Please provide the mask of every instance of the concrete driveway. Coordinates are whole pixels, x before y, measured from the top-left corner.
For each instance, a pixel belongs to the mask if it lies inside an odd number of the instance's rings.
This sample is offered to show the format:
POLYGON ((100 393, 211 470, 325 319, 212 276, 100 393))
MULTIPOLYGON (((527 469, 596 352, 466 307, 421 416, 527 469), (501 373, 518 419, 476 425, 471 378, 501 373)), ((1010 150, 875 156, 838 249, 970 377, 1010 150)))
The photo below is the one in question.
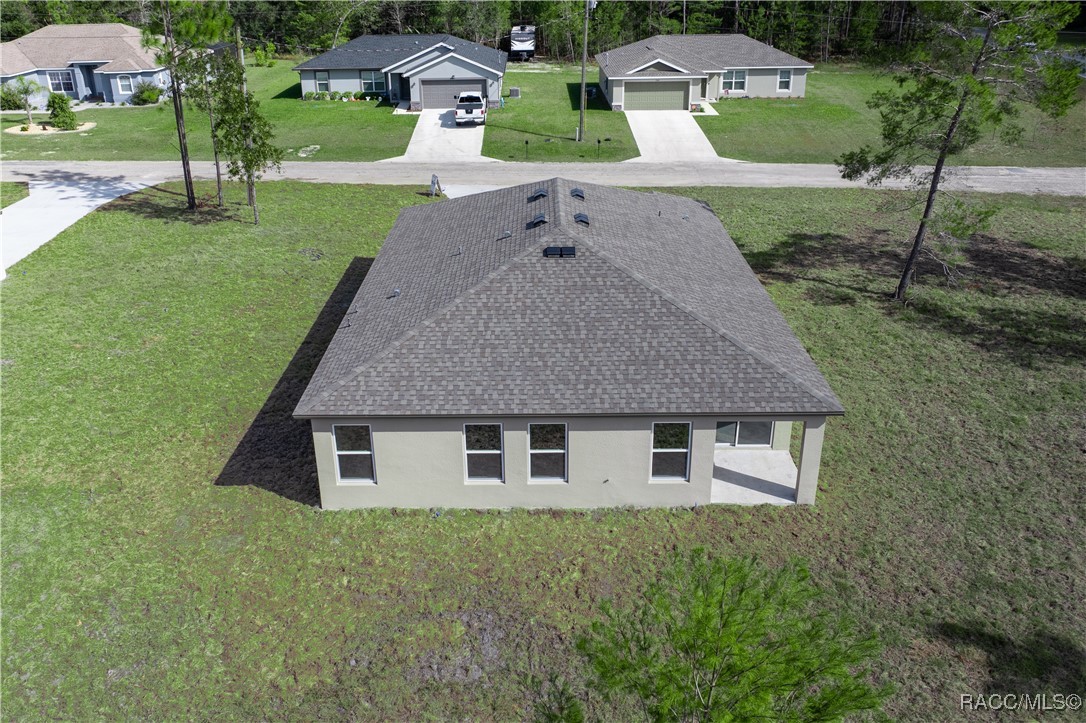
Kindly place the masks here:
POLYGON ((453 109, 434 109, 421 111, 405 155, 383 161, 390 162, 430 163, 443 162, 501 162, 496 159, 486 158, 481 155, 485 127, 472 125, 456 127, 453 109))
POLYGON ((702 162, 720 160, 715 150, 704 134, 691 113, 687 111, 677 110, 673 111, 625 111, 626 117, 640 152, 640 156, 625 162, 679 163, 686 162, 702 162))

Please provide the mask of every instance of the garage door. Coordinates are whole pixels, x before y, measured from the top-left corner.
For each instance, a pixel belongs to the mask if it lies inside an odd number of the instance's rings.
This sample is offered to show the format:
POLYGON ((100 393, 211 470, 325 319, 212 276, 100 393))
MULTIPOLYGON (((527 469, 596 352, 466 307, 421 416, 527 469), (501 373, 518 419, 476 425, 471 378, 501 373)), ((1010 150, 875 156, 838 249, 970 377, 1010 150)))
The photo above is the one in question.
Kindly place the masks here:
POLYGON ((456 98, 459 94, 467 92, 475 93, 485 97, 485 82, 480 80, 422 80, 422 106, 427 109, 440 108, 453 108, 456 104, 456 98))
POLYGON ((689 83, 685 81, 681 82, 640 82, 625 82, 623 110, 688 110, 688 103, 689 83))

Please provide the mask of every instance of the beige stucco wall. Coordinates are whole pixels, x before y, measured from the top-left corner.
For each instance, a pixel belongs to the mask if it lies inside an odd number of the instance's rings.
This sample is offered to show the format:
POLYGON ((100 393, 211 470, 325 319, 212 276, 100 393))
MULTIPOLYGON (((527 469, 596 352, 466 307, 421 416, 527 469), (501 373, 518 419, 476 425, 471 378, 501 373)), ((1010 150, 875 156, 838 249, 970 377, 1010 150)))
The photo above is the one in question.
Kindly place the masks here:
POLYGON ((416 73, 409 73, 410 93, 410 100, 421 104, 422 94, 420 81, 429 79, 438 80, 456 80, 477 79, 486 81, 486 92, 488 99, 495 101, 501 96, 502 76, 496 72, 456 58, 451 57, 416 73))
MULTIPOLYGON (((747 86, 746 91, 730 91, 728 96, 721 96, 721 74, 714 74, 710 77, 717 97, 804 97, 808 69, 792 69, 792 87, 790 92, 777 91, 778 69, 746 69, 747 75, 747 86)), ((735 70, 743 70, 741 67, 735 70)))

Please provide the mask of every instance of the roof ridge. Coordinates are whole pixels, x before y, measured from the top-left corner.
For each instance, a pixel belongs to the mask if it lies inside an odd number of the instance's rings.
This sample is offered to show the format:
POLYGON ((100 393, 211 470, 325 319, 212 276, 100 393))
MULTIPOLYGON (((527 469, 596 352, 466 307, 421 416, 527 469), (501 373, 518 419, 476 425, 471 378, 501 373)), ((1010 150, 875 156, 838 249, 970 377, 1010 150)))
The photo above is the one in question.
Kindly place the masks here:
MULTIPOLYGON (((819 392, 811 388, 808 384, 773 361, 765 358, 762 354, 753 350, 729 333, 687 306, 667 292, 624 264, 616 260, 604 250, 597 248, 589 241, 585 240, 586 245, 596 253, 601 259, 629 276, 650 291, 736 346, 743 351, 766 365, 779 375, 790 381, 819 401, 831 407, 840 406, 840 402, 827 399, 819 392)), ((698 202, 689 199, 693 204, 698 202)))
POLYGON ((380 350, 352 368, 326 389, 322 390, 318 396, 306 404, 306 408, 296 407, 295 414, 311 408, 356 378, 375 362, 385 357, 398 349, 411 338, 417 335, 421 329, 440 316, 446 313, 472 291, 487 283, 530 252, 547 244, 557 233, 558 229, 553 233, 547 233, 538 243, 527 246, 519 253, 513 255, 474 284, 464 289, 447 303, 435 309, 386 345, 380 350))

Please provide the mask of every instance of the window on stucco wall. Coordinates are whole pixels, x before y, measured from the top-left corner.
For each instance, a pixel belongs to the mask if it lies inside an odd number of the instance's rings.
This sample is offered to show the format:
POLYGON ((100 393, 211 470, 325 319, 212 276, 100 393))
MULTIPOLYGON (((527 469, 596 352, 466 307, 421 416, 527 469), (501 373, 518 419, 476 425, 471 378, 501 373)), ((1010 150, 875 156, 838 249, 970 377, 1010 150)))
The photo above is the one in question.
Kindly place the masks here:
POLYGON ((466 464, 466 476, 468 481, 477 482, 502 482, 504 478, 502 435, 502 424, 465 424, 464 429, 466 464))
POLYGON ((118 86, 120 93, 125 93, 129 94, 133 92, 133 87, 131 75, 120 75, 118 78, 118 86))
POLYGON ((666 480, 687 480, 689 476, 690 423, 653 423, 651 479, 666 480))
POLYGON ((334 446, 336 454, 337 474, 340 481, 348 483, 375 483, 375 471, 371 433, 369 425, 333 425, 334 446))

